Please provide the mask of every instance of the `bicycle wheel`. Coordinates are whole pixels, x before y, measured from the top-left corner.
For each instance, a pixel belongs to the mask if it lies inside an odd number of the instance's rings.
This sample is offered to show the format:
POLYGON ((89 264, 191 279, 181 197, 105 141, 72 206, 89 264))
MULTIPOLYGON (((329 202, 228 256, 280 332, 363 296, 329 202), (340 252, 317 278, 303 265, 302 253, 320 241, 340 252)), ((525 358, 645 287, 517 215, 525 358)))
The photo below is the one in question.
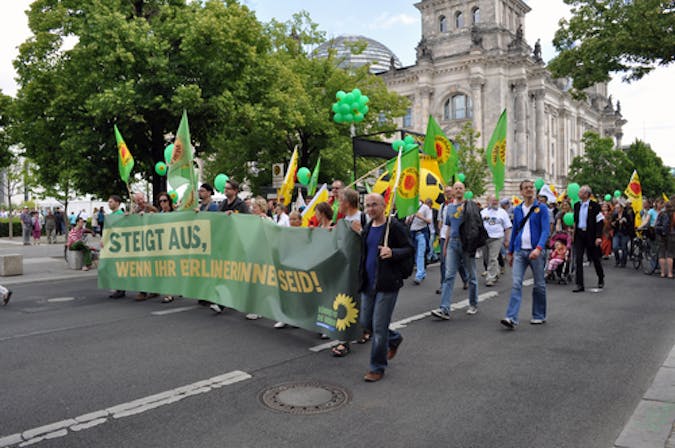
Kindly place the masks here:
POLYGON ((642 254, 642 264, 643 272, 647 275, 652 275, 656 270, 658 266, 658 262, 656 254, 654 252, 651 244, 647 243, 643 249, 642 254))
POLYGON ((643 254, 642 256, 643 250, 642 243, 638 238, 633 241, 631 258, 633 266, 635 270, 639 270, 642 264, 643 258, 643 254))

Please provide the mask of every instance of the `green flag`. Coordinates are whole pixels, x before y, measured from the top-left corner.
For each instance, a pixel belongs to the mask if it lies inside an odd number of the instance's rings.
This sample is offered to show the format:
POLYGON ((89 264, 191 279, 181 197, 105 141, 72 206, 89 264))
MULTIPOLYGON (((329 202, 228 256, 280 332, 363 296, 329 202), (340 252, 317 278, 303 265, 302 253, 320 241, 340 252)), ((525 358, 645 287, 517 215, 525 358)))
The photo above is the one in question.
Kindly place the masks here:
POLYGON ((307 187, 308 191, 308 195, 312 196, 315 194, 318 183, 318 178, 320 167, 321 158, 319 157, 316 164, 311 176, 310 181, 307 187))
POLYGON ((504 187, 506 151, 507 119, 507 113, 505 108, 496 125, 486 150, 487 164, 493 176, 493 181, 497 198, 499 197, 499 193, 504 187))
POLYGON ((118 151, 118 166, 120 177, 124 182, 128 184, 130 173, 134 166, 134 160, 123 139, 116 125, 114 125, 114 129, 118 151))
POLYGON ((177 133, 171 158, 168 165, 168 170, 167 181, 173 189, 177 191, 180 187, 187 186, 179 196, 178 205, 177 210, 190 210, 197 206, 197 181, 193 164, 193 150, 190 141, 189 125, 186 111, 184 109, 177 133))
POLYGON ((457 173, 459 160, 458 154, 455 147, 447 137, 433 117, 430 114, 428 123, 427 130, 424 142, 423 152, 436 159, 438 164, 440 173, 445 183, 451 182, 453 176, 457 173))
POLYGON ((419 169, 420 165, 419 150, 418 146, 409 149, 401 154, 400 176, 396 175, 397 164, 398 158, 394 158, 387 162, 387 170, 391 175, 391 182, 390 187, 395 194, 395 204, 399 218, 403 218, 415 214, 419 207, 419 169), (397 185, 395 185, 397 177, 399 180, 397 185))

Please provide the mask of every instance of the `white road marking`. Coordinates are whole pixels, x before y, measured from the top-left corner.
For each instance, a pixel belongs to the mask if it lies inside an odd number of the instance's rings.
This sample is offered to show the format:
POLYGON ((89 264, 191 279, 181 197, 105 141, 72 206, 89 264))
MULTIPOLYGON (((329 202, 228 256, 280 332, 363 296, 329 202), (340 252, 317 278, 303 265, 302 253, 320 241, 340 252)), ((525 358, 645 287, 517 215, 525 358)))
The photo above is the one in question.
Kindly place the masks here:
POLYGON ((522 285, 525 286, 529 286, 534 284, 534 279, 532 278, 528 278, 530 279, 523 280, 522 285))
POLYGON ((107 422, 111 418, 117 419, 139 414, 161 406, 174 403, 191 396, 203 393, 207 393, 215 389, 252 378, 252 375, 242 371, 234 371, 146 397, 117 405, 101 410, 24 431, 16 434, 0 437, 0 448, 4 448, 16 445, 20 447, 27 446, 46 440, 66 436, 70 430, 74 432, 85 430, 107 422))
POLYGON ((174 308, 167 310, 151 312, 152 315, 155 315, 160 316, 187 311, 199 308, 201 307, 197 305, 193 305, 195 306, 190 306, 174 308))
POLYGON ((67 302, 75 300, 75 297, 59 297, 57 298, 52 298, 47 300, 47 302, 52 303, 56 303, 67 302))

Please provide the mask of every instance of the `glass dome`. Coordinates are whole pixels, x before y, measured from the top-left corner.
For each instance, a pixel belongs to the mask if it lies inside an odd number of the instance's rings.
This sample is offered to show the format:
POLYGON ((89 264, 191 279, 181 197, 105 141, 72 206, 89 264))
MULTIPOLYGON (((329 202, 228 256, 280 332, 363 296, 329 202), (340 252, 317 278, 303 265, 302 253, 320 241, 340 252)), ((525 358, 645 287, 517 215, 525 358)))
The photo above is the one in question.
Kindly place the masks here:
POLYGON ((315 56, 324 58, 328 56, 330 50, 334 51, 340 61, 339 65, 341 68, 358 67, 370 63, 370 73, 378 73, 388 71, 392 65, 396 68, 401 68, 402 64, 398 58, 391 50, 381 43, 375 40, 359 35, 346 35, 333 38, 318 46, 314 52, 315 56), (366 47, 360 54, 351 54, 351 44, 357 44, 361 42, 365 43, 366 47))

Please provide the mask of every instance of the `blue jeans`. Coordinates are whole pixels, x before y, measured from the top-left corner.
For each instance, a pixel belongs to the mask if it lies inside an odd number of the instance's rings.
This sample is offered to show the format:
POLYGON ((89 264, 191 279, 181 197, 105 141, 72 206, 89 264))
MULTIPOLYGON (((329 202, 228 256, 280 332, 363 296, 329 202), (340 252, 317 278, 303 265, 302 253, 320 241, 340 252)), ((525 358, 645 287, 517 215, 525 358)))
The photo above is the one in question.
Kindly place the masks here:
MULTIPOLYGON (((439 242, 441 250, 440 265, 441 279, 440 284, 441 282, 441 288, 445 281, 446 271, 446 257, 443 257, 442 251, 445 244, 445 238, 440 238, 439 242)), ((464 283, 468 283, 468 277, 462 260, 460 260, 458 271, 460 277, 464 283)))
POLYGON ((448 313, 450 312, 455 277, 462 263, 466 271, 467 279, 469 285, 469 299, 470 305, 476 307, 478 303, 478 289, 476 275, 476 263, 474 257, 463 251, 461 242, 459 238, 450 238, 448 245, 446 259, 446 268, 445 277, 442 289, 440 308, 448 313))
POLYGON ((519 311, 522 300, 522 285, 525 272, 528 266, 532 269, 534 280, 532 310, 532 318, 546 320, 546 290, 545 275, 546 251, 542 251, 536 260, 529 260, 530 249, 521 250, 513 254, 512 280, 513 284, 509 303, 506 314, 506 317, 517 323, 518 319, 519 311))
POLYGON ((413 235, 416 245, 416 272, 415 279, 419 281, 423 280, 426 276, 425 261, 426 248, 427 240, 426 232, 421 230, 419 231, 414 231, 413 235))
POLYGON ((630 236, 625 234, 620 233, 616 233, 613 237, 613 249, 617 265, 625 266, 627 262, 628 250, 628 243, 630 239, 630 236), (622 251, 620 256, 619 251, 622 251))
POLYGON ((398 295, 398 291, 392 292, 384 292, 368 291, 361 294, 361 311, 360 322, 363 327, 371 333, 371 339, 372 343, 370 361, 370 371, 374 372, 383 373, 387 365, 387 353, 389 348, 397 347, 400 343, 402 338, 400 333, 389 329, 389 326, 398 295))

